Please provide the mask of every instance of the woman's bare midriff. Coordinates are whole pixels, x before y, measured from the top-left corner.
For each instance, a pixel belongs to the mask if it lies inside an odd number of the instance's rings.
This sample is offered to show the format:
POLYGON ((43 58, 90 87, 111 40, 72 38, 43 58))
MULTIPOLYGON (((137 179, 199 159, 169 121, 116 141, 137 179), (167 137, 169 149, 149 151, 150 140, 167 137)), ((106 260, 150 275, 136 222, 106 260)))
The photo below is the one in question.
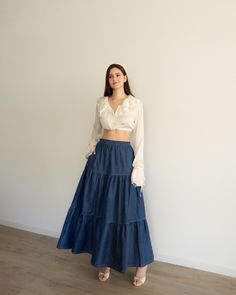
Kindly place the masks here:
POLYGON ((111 140, 124 141, 130 141, 130 136, 131 132, 126 130, 112 129, 114 130, 104 129, 103 137, 102 138, 111 140))

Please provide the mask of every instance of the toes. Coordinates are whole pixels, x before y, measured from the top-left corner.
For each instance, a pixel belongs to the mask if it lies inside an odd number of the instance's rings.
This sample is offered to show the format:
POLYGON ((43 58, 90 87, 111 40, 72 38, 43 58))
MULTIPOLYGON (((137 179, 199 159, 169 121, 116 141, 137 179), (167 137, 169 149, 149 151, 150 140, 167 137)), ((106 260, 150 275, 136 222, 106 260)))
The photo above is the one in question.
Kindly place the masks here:
POLYGON ((99 277, 101 281, 103 281, 107 278, 103 275, 100 275, 99 277))
POLYGON ((146 277, 138 278, 140 277, 135 276, 133 282, 133 283, 135 286, 139 286, 143 285, 146 280, 146 277))
POLYGON ((134 283, 135 286, 140 286, 142 283, 139 282, 139 284, 136 280, 134 283))

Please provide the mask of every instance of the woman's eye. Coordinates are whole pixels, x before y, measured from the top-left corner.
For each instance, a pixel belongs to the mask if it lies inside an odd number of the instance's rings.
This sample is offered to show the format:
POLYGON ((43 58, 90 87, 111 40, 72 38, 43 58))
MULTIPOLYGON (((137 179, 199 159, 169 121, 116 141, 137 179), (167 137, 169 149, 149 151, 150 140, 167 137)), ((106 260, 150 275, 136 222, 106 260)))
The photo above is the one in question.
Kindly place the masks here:
MULTIPOLYGON (((120 76, 120 74, 115 75, 118 76, 120 76)), ((113 77, 109 76, 109 79, 113 77)))

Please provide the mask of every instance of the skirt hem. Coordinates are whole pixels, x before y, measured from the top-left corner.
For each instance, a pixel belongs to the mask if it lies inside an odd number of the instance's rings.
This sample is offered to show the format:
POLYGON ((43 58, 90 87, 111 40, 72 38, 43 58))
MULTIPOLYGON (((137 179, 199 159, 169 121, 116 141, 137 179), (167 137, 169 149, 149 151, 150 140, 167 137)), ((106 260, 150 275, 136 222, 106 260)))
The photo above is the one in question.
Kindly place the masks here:
MULTIPOLYGON (((93 263, 91 260, 90 263, 91 265, 97 268, 109 267, 121 273, 127 273, 129 267, 142 267, 152 263, 155 262, 155 258, 145 261, 147 262, 139 263, 132 263, 127 265, 126 268, 127 269, 120 269, 119 266, 115 266, 114 264, 99 264, 93 263)), ((77 252, 73 251, 71 247, 63 247, 58 249, 70 250, 71 248, 71 253, 75 255, 82 254, 86 254, 93 255, 92 251, 81 251, 77 252)))

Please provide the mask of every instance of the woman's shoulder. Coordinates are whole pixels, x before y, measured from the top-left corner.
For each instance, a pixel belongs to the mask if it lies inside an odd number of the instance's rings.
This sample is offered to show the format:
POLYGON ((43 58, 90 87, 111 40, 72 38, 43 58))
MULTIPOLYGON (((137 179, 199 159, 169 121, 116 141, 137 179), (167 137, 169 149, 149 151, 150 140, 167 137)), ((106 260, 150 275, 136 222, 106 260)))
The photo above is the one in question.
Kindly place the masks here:
POLYGON ((136 96, 130 95, 131 101, 132 99, 135 103, 139 104, 137 103, 142 103, 141 99, 140 98, 136 96))
POLYGON ((106 98, 106 96, 101 96, 97 98, 96 101, 96 107, 99 112, 100 113, 104 111, 107 107, 106 98))
POLYGON ((105 96, 101 96, 97 98, 96 101, 97 106, 103 106, 101 105, 105 104, 106 97, 105 96))
POLYGON ((106 97, 104 96, 99 96, 98 98, 97 96, 96 102, 99 103, 105 100, 106 97))
POLYGON ((135 96, 131 96, 130 94, 130 100, 133 105, 137 107, 142 107, 143 105, 143 104, 140 98, 139 98, 135 96))

